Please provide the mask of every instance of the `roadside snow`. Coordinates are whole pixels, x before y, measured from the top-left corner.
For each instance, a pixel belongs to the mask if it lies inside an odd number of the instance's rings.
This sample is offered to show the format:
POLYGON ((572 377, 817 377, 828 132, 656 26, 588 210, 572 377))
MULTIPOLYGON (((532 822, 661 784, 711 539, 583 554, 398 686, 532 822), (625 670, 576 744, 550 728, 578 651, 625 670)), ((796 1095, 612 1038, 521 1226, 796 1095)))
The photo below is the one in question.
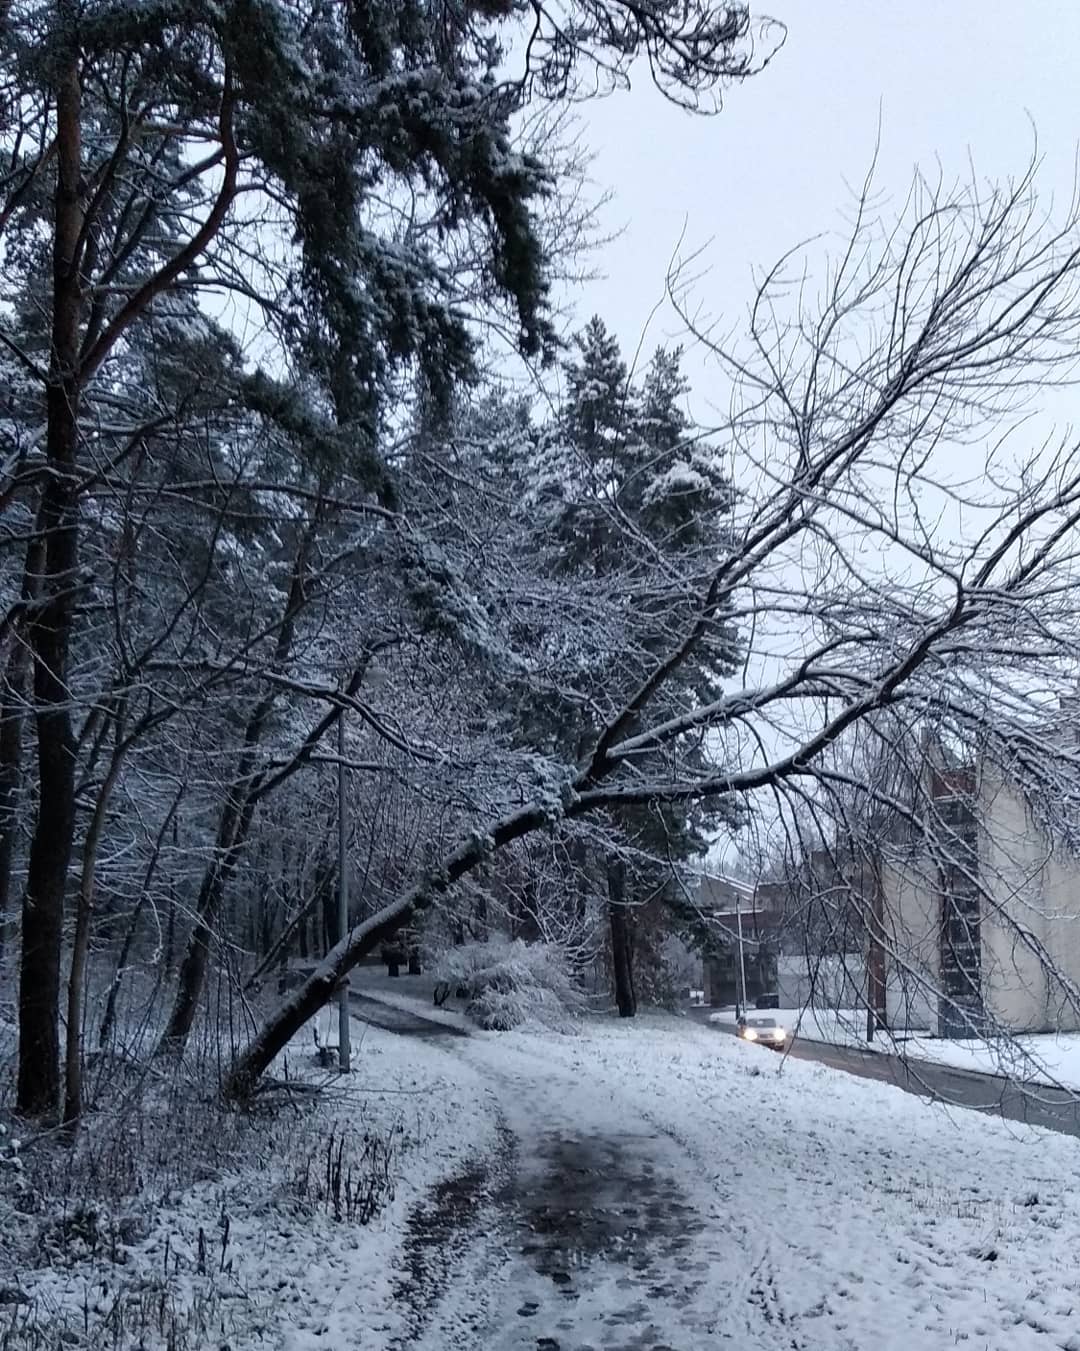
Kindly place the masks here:
MULTIPOLYGON (((866 1011, 807 1009, 762 1010, 762 1016, 772 1016, 802 1039, 902 1056, 908 1060, 921 1060, 1035 1084, 1080 1090, 1080 1034, 1022 1034, 994 1039, 945 1039, 916 1034, 901 1036, 879 1031, 872 1043, 866 1042, 866 1011)), ((734 1027, 735 1010, 723 1009, 709 1015, 709 1022, 734 1027)))
POLYGON ((1015 1080, 1080 1090, 1080 1034, 1048 1034, 1016 1035, 992 1041, 916 1038, 905 1044, 908 1057, 1006 1077, 1015 1080))
MULTIPOLYGON (((74 1344, 173 1351, 227 1345, 234 1351, 265 1347, 283 1351, 346 1346, 385 1347, 408 1328, 396 1287, 411 1212, 434 1189, 498 1147, 491 1097, 477 1075, 420 1038, 405 1039, 353 1020, 354 1073, 339 1080, 312 1065, 301 1037, 289 1050, 289 1078, 299 1085, 319 1081, 326 1091, 314 1104, 301 1091, 250 1134, 254 1156, 223 1171, 207 1168, 207 1180, 175 1189, 152 1176, 112 1214, 95 1205, 92 1234, 74 1197, 38 1189, 21 1197, 13 1184, 0 1191, 0 1303, 12 1304, 11 1348, 53 1346, 61 1334, 74 1344), (340 1156, 342 1202, 352 1183, 353 1214, 337 1219, 326 1181, 340 1156), (365 1222, 362 1217, 369 1180, 388 1173, 378 1211, 365 1222)), ((49 1159, 36 1168, 47 1184, 49 1159)))
POLYGON ((479 1077, 449 1059, 439 1048, 416 1038, 403 1038, 352 1020, 359 1085, 342 1100, 335 1117, 364 1131, 403 1131, 407 1147, 396 1173, 391 1201, 373 1224, 340 1223, 327 1215, 265 1250, 254 1277, 259 1284, 289 1298, 278 1325, 280 1351, 310 1351, 314 1348, 387 1345, 406 1332, 407 1325, 396 1287, 401 1274, 401 1249, 411 1211, 434 1189, 498 1148, 491 1099, 479 1077), (292 1274, 284 1292, 281 1287, 283 1260, 292 1274))

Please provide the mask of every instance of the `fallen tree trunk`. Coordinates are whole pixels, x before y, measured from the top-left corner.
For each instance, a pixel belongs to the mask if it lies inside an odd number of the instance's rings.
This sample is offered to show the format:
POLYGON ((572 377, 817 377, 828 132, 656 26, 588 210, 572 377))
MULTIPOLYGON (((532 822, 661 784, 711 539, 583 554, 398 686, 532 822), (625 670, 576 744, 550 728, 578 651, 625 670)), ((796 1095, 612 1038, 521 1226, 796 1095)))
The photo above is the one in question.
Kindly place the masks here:
MULTIPOLYGON (((499 848, 559 820, 571 820, 599 810, 647 805, 658 800, 673 803, 738 796, 808 774, 819 756, 868 715, 897 701, 899 689, 935 652, 935 643, 953 637, 969 620, 968 608, 955 600, 916 633, 873 679, 861 679, 859 692, 796 747, 772 760, 709 776, 603 785, 603 780, 641 750, 662 747, 689 732, 721 722, 748 706, 746 694, 728 695, 618 741, 620 732, 631 729, 636 714, 693 648, 722 601, 721 578, 729 586, 731 565, 725 562, 712 581, 703 607, 686 638, 641 686, 599 739, 587 764, 564 787, 557 805, 549 796, 501 818, 485 831, 474 831, 414 887, 354 928, 334 946, 304 984, 274 1011, 232 1065, 222 1087, 230 1098, 249 1097, 261 1075, 300 1028, 331 999, 341 980, 378 944, 385 940, 499 848)), ((772 698, 785 697, 791 682, 782 682, 769 692, 772 698)), ((786 541, 786 518, 781 514, 779 534, 786 541)), ((971 615, 981 618, 979 604, 971 604, 971 615)))
POLYGON ((441 866, 429 872, 416 886, 355 927, 329 951, 305 982, 275 1010, 242 1054, 234 1062, 223 1085, 227 1096, 235 1098, 249 1097, 260 1076, 301 1027, 331 999, 341 980, 374 948, 392 936, 416 912, 427 907, 492 852, 515 839, 541 827, 550 814, 535 803, 502 819, 487 833, 474 832, 444 860, 441 866))

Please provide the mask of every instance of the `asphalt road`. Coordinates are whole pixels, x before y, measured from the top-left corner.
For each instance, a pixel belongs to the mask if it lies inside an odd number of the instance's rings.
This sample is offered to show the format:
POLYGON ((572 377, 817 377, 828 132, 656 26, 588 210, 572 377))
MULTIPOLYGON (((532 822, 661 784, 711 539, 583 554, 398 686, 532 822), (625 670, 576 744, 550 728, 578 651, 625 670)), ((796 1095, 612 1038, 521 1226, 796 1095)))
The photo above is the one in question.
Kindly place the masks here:
POLYGON ((428 1039, 442 1040, 468 1036, 464 1030, 454 1026, 398 1007, 362 993, 350 991, 349 1001, 352 1014, 363 1021, 387 1031, 428 1039))
MULTIPOLYGON (((1017 1082, 998 1076, 958 1069, 886 1053, 830 1045, 799 1038, 793 1042, 787 1054, 795 1058, 817 1062, 857 1076, 893 1084, 920 1097, 1080 1137, 1080 1097, 1067 1090, 1017 1082)), ((706 1022, 710 1009, 693 1009, 692 1015, 706 1022)), ((721 1034, 734 1034, 734 1028, 709 1023, 721 1034)), ((763 1055, 777 1054, 762 1046, 763 1055)))

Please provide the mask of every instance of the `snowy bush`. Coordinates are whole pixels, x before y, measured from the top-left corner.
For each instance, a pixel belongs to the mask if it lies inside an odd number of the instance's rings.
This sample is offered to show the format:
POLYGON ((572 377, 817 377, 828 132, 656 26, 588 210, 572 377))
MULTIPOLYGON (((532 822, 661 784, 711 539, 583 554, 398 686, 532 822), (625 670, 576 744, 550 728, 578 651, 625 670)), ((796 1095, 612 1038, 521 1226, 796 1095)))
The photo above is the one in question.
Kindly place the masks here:
POLYGON ((566 1030, 585 1007, 584 997, 577 985, 565 952, 556 945, 500 938, 460 946, 443 954, 434 964, 435 979, 462 993, 467 1002, 467 1014, 488 1030, 506 1030, 533 1022, 558 1030, 566 1030))

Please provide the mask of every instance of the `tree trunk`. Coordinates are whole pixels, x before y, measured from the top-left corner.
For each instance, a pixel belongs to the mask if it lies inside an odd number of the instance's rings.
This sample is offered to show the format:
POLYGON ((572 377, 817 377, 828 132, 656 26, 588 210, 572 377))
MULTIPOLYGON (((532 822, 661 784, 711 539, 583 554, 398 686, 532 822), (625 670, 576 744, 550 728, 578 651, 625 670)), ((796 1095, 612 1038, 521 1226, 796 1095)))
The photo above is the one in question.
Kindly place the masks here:
POLYGON ((25 649, 19 640, 9 665, 6 686, 6 697, 0 710, 0 965, 4 960, 10 920, 11 880, 17 835, 19 794, 22 780, 22 701, 25 688, 27 665, 23 658, 25 649))
POLYGON ((26 629, 33 661, 39 797, 23 904, 19 1004, 18 1111, 33 1116, 55 1113, 59 1105, 60 1075, 58 1011, 64 902, 75 824, 75 750, 67 675, 78 561, 78 503, 75 480, 78 444, 79 377, 78 371, 81 294, 78 253, 81 228, 81 107, 76 0, 59 0, 67 48, 57 57, 56 122, 57 175, 53 229, 51 350, 46 397, 46 452, 50 471, 39 510, 36 532, 45 539, 42 597, 26 629))
POLYGON ((637 1004, 633 981, 631 940, 625 895, 625 864, 619 859, 612 859, 608 864, 609 914, 615 996, 620 1017, 629 1018, 636 1015, 637 1004))
POLYGON ((326 888, 323 895, 322 916, 322 952, 324 956, 332 950, 337 940, 338 916, 337 889, 336 884, 326 888))
POLYGON ((163 972, 167 976, 173 972, 176 954, 176 925, 178 905, 178 891, 175 879, 175 860, 178 849, 178 819, 174 816, 172 824, 172 840, 174 863, 170 878, 164 947, 162 962, 163 972))
POLYGON ((281 1003, 268 1022, 264 1024, 243 1053, 233 1064, 224 1086, 227 1095, 234 1098, 248 1098, 260 1077, 278 1054, 301 1028, 333 998, 341 979, 388 934, 396 929, 400 921, 396 915, 383 925, 372 927, 344 953, 331 952, 302 985, 281 1003))
POLYGON ((409 922, 413 914, 429 907, 462 877, 482 863, 491 853, 512 841, 543 827, 549 819, 544 807, 533 803, 496 822, 488 832, 473 832, 413 889, 349 931, 303 984, 274 1011, 230 1069, 224 1088, 231 1097, 250 1096, 260 1076, 297 1031, 332 998, 341 980, 370 952, 409 922))
POLYGON ((23 566, 23 591, 19 602, 25 607, 23 617, 11 625, 14 641, 8 660, 3 701, 0 705, 0 962, 2 962, 12 919, 11 873, 15 866, 15 848, 19 835, 19 802, 23 786, 23 724, 27 698, 30 693, 30 652, 23 631, 26 626, 26 612, 32 607, 41 587, 42 564, 45 559, 45 542, 40 535, 35 535, 27 546, 26 561, 23 566))
POLYGON ((263 959, 270 953, 274 946, 274 931, 278 918, 278 909, 276 901, 272 911, 270 904, 270 886, 268 878, 266 885, 262 892, 259 919, 259 944, 257 954, 258 958, 263 959))
POLYGON ((164 949, 162 957, 162 965, 165 975, 171 975, 174 967, 176 948, 176 933, 177 899, 175 883, 170 884, 165 930, 164 949))
POLYGON ((175 817, 185 790, 182 783, 157 834, 152 852, 143 877, 139 899, 132 911, 109 989, 98 1038, 99 1047, 104 1048, 108 1043, 115 1022, 117 1001, 131 951, 135 941, 141 916, 147 902, 166 836, 172 825, 174 844, 176 839, 175 828, 175 817))
POLYGON ((871 919, 868 927, 867 994, 867 1041, 872 1042, 877 1031, 887 1029, 887 1006, 884 895, 879 869, 874 869, 871 884, 871 919))
POLYGON ((18 835, 18 811, 23 781, 22 768, 24 711, 29 692, 30 652, 25 638, 26 614, 38 597, 44 556, 44 539, 36 534, 28 544, 20 603, 25 607, 23 616, 12 624, 13 646, 8 659, 3 699, 0 709, 0 961, 2 961, 12 919, 12 878, 18 835))
POLYGON ((206 980, 213 929, 227 882, 235 866, 240 848, 239 833, 232 811, 227 807, 221 822, 214 858, 203 879, 196 907, 196 921, 178 973, 177 993, 169 1021, 158 1045, 157 1054, 183 1054, 206 980))
POLYGON ((82 1047, 85 986, 88 948, 93 906, 97 856, 112 793, 118 778, 126 747, 122 741, 117 746, 97 799, 84 844, 79 894, 68 986, 65 1058, 65 1093, 63 1119, 65 1126, 74 1126, 80 1118, 82 1106, 82 1047))

